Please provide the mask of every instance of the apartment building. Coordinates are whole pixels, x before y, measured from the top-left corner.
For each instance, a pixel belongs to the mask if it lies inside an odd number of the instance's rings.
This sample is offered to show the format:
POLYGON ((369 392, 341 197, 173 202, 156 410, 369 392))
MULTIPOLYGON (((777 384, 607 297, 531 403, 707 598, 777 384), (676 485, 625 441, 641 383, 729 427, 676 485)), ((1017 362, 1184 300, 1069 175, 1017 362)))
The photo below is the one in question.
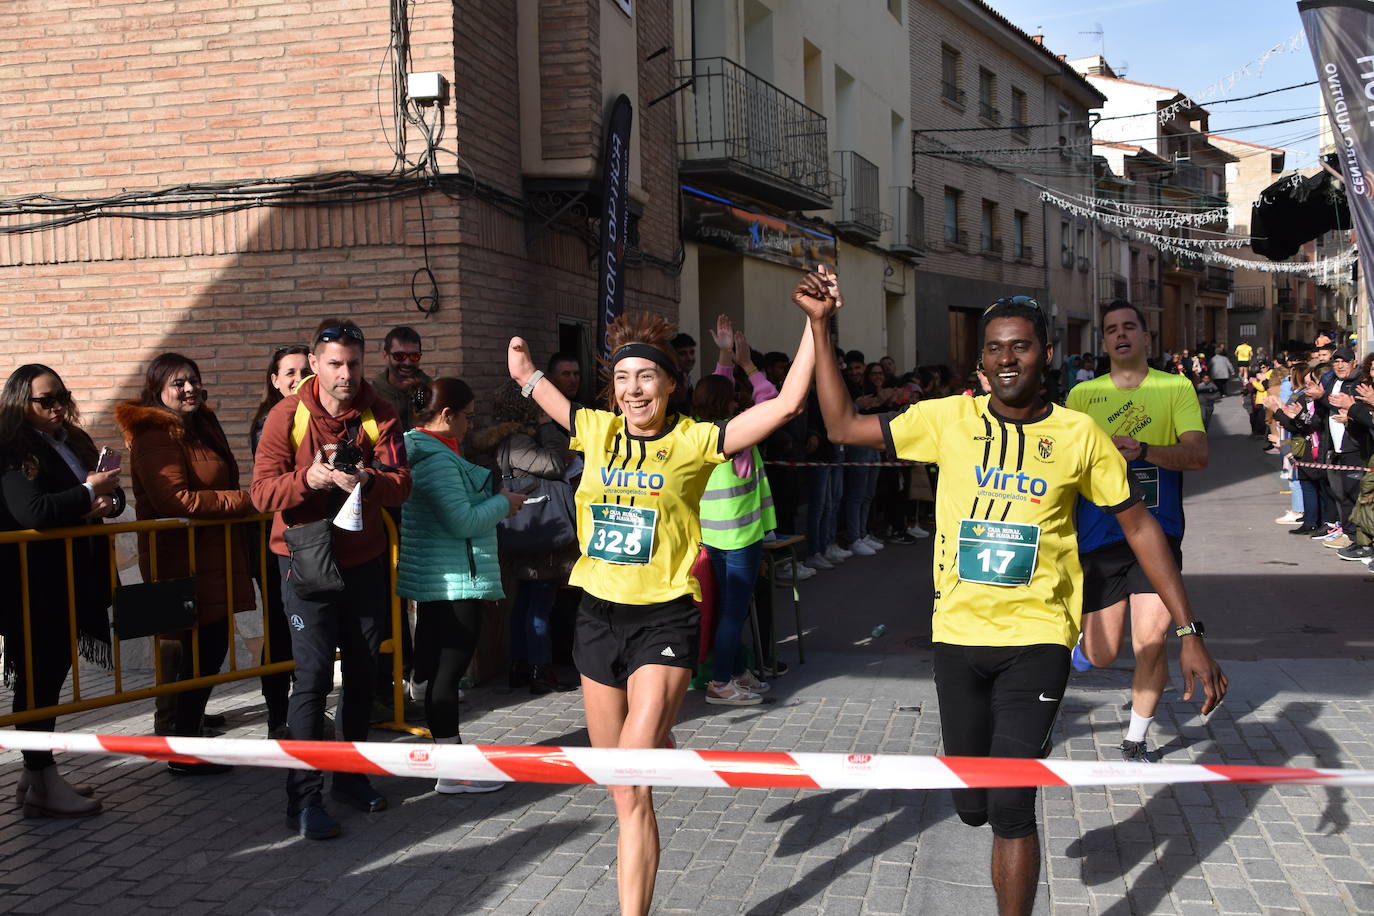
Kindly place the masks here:
POLYGON ((267 358, 277 346, 303 342, 322 316, 352 315, 368 334, 367 370, 382 370, 381 335, 393 325, 412 324, 424 335, 424 366, 433 373, 460 374, 477 390, 482 408, 505 373, 506 340, 526 334, 540 356, 559 348, 586 349, 595 315, 597 219, 603 122, 610 101, 625 92, 635 106, 630 148, 632 218, 626 305, 674 314, 678 297, 676 123, 670 106, 650 104, 675 86, 672 20, 666 5, 620 0, 417 0, 403 5, 354 0, 236 4, 125 0, 110 4, 13 5, 0 46, 9 65, 0 77, 8 114, 0 129, 0 194, 9 204, 0 236, 0 352, 10 366, 36 359, 53 365, 73 388, 98 441, 118 443, 109 420, 111 405, 137 393, 145 364, 160 351, 176 350, 199 361, 216 407, 247 468, 248 420, 261 397, 267 358), (441 73, 450 85, 449 96, 423 106, 407 98, 407 75, 441 73), (40 212, 31 195, 47 195, 40 212))
MULTIPOLYGON (((1270 270, 1235 268, 1234 286, 1228 318, 1228 340, 1236 344, 1245 339, 1272 354, 1282 348, 1291 335, 1285 333, 1279 306, 1279 275, 1270 270)), ((1233 234, 1244 236, 1251 234, 1251 209, 1263 191, 1281 178, 1286 162, 1286 151, 1213 134, 1210 143, 1233 156, 1234 160, 1226 165, 1226 180, 1230 209, 1230 229, 1233 234)), ((1247 246, 1228 253, 1243 260, 1268 261, 1247 246)))
POLYGON ((980 0, 912 0, 910 40, 911 122, 915 185, 931 214, 930 249, 917 270, 917 320, 922 361, 948 363, 961 373, 971 370, 976 356, 978 317, 990 302, 1004 295, 1031 295, 1046 309, 1062 356, 1091 349, 1094 317, 1094 226, 1068 211, 1041 201, 1043 189, 1086 200, 1094 185, 1087 111, 1104 103, 1104 96, 1034 37, 1026 34, 980 0))
MULTIPOLYGON (((1155 207, 1191 214, 1215 214, 1216 219, 1200 225, 1160 230, 1163 236, 1184 240, 1220 239, 1228 232, 1225 211, 1227 204, 1226 167, 1236 157, 1210 142, 1207 111, 1174 88, 1120 78, 1100 55, 1069 62, 1106 98, 1092 136, 1099 147, 1120 143, 1148 154, 1135 153, 1136 179, 1148 185, 1140 194, 1155 207)), ((1228 269, 1206 264, 1203 258, 1170 250, 1167 239, 1160 239, 1160 310, 1158 341, 1162 349, 1173 352, 1209 341, 1227 343, 1229 329, 1226 313, 1235 279, 1228 269)), ((1125 277, 1128 287, 1136 276, 1125 277)))
MULTIPOLYGON (((1098 306, 1117 299, 1126 299, 1138 307, 1145 317, 1152 341, 1152 357, 1161 355, 1162 294, 1161 271, 1162 260, 1159 247, 1151 242, 1150 235, 1132 232, 1117 224, 1105 222, 1098 226, 1098 306)), ((1095 140, 1096 173, 1095 194, 1109 212, 1114 210, 1112 204, 1143 208, 1158 206, 1161 198, 1158 180, 1171 169, 1170 163, 1137 144, 1095 140)))
POLYGON ((906 75, 908 11, 902 2, 843 4, 816 0, 676 0, 674 16, 680 90, 677 97, 684 248, 680 311, 682 327, 704 342, 719 313, 729 315, 758 349, 793 349, 802 323, 789 297, 802 271, 826 262, 842 278, 846 306, 836 320, 836 340, 843 348, 862 350, 871 362, 890 354, 900 367, 912 367, 917 359, 912 259, 922 250, 922 200, 911 188, 908 121, 910 88, 906 75))

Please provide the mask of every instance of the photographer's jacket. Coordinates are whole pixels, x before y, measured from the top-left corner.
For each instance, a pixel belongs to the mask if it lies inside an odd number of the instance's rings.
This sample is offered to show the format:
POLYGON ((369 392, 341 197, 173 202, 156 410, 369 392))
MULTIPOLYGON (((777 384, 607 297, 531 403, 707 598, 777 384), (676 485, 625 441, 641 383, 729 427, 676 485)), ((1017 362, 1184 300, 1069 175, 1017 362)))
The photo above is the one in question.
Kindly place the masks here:
POLYGON ((328 464, 338 447, 348 436, 350 426, 358 430, 355 442, 362 454, 361 466, 372 472, 363 500, 363 530, 356 532, 334 529, 334 554, 340 568, 356 566, 380 556, 387 549, 381 507, 401 505, 409 495, 411 482, 400 425, 392 407, 379 397, 367 382, 363 382, 348 409, 338 417, 331 417, 318 401, 318 380, 310 378, 269 412, 255 458, 250 494, 258 511, 277 513, 272 525, 271 550, 281 556, 289 555, 282 533, 288 524, 299 524, 333 516, 342 505, 345 494, 336 489, 312 491, 305 481, 308 468, 320 457, 328 464), (291 439, 293 423, 299 403, 309 410, 309 421, 293 450, 291 439), (370 409, 378 430, 377 441, 362 429, 362 419, 370 409))

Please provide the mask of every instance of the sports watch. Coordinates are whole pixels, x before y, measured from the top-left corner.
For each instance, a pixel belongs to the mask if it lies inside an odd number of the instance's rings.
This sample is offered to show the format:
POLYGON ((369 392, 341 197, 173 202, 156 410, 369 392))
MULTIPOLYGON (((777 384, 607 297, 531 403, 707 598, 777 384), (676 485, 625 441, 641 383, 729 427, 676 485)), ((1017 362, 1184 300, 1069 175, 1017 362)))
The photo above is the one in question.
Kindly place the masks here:
POLYGON ((1194 619, 1191 623, 1175 628, 1175 635, 1181 638, 1190 635, 1196 635, 1204 638, 1206 630, 1204 625, 1201 620, 1194 619))

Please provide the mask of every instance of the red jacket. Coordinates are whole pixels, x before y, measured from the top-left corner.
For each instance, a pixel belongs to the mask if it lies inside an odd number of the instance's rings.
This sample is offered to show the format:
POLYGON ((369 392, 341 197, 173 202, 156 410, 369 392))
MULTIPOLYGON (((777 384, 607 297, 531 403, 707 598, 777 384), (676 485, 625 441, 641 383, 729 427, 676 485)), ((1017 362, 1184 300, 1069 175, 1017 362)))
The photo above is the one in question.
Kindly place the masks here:
POLYGON ((312 379, 295 394, 285 398, 268 413, 256 454, 250 491, 252 501, 259 511, 276 513, 271 532, 271 551, 284 557, 289 553, 282 534, 288 524, 300 524, 334 516, 343 503, 343 493, 335 489, 314 491, 306 485, 306 470, 323 454, 346 437, 348 423, 361 421, 363 411, 370 407, 380 430, 377 443, 360 429, 356 441, 372 476, 363 497, 363 530, 355 532, 334 528, 334 554, 341 569, 360 565, 383 554, 387 545, 381 507, 402 505, 410 493, 411 482, 400 424, 393 409, 364 380, 349 407, 337 417, 330 416, 318 402, 318 381, 312 379), (297 405, 304 402, 310 412, 310 423, 294 452, 289 439, 297 405))

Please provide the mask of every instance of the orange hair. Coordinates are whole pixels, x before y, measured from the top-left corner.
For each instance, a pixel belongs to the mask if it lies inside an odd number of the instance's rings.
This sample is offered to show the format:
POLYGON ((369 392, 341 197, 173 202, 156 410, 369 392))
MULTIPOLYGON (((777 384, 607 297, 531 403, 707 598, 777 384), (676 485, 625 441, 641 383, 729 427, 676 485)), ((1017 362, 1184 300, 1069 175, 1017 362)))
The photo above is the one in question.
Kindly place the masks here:
MULTIPOLYGON (((678 326, 659 315, 649 312, 624 313, 609 324, 607 331, 609 351, 612 355, 622 347, 631 344, 642 344, 650 346, 663 352, 671 363, 676 364, 677 358, 671 342, 678 330, 678 326)), ((601 395, 612 411, 616 411, 613 388, 613 367, 608 359, 597 357, 603 380, 601 395)))

